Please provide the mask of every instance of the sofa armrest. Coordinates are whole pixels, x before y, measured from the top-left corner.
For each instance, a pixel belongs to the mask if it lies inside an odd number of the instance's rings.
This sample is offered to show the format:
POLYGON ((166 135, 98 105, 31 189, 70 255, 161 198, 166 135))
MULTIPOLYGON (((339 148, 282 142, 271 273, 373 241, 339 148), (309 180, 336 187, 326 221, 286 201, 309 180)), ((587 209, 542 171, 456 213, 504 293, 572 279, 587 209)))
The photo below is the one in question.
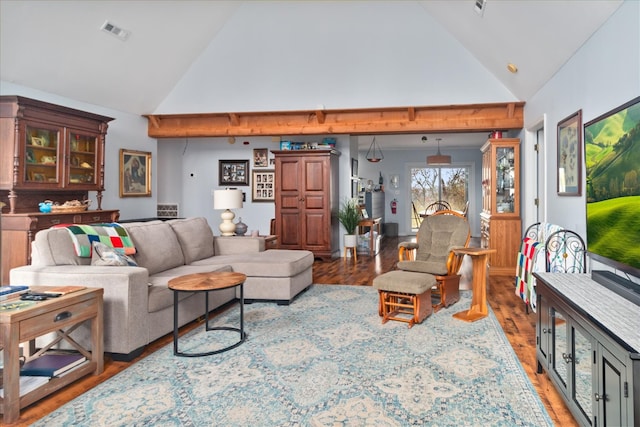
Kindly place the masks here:
POLYGON ((265 249, 265 237, 234 236, 228 237, 218 236, 214 236, 214 249, 215 255, 231 255, 258 252, 263 252, 265 249))
POLYGON ((89 287, 103 288, 104 314, 104 346, 105 352, 118 353, 129 353, 147 344, 147 317, 146 313, 148 305, 148 272, 144 267, 91 266, 64 265, 58 266, 26 266, 15 268, 10 271, 10 281, 14 284, 22 284, 32 286, 45 286, 78 285, 89 287))

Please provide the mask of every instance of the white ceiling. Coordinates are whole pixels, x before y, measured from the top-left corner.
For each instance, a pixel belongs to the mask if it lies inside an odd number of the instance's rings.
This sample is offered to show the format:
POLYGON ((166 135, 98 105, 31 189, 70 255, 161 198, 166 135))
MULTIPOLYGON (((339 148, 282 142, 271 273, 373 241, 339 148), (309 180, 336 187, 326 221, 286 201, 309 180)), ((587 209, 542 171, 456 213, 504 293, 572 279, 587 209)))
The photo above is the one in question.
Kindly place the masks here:
MULTIPOLYGON (((6 81, 89 103, 136 114, 153 113, 191 66, 238 10, 253 3, 249 1, 101 1, 75 1, 71 0, 29 1, 1 0, 0 5, 0 80, 6 81), (99 30, 106 20, 132 33, 126 43, 99 30)), ((431 0, 417 2, 458 41, 520 101, 526 101, 536 93, 621 4, 623 0, 528 0, 487 0, 482 17, 473 12, 475 0, 431 0), (509 62, 517 65, 519 72, 513 75, 506 68, 509 62)), ((462 146, 487 135, 443 135, 443 146, 448 145, 453 137, 462 146)), ((392 136, 396 147, 402 140, 409 144, 423 144, 417 136, 392 136)), ((322 34, 307 34, 312 47, 322 43, 322 34)), ((271 2, 274 9, 286 8, 288 2, 271 2)), ((336 8, 340 2, 322 2, 326 8, 336 8)), ((361 137, 361 144, 369 146, 371 138, 361 137)), ((366 19, 366 16, 354 16, 353 19, 366 19)), ((429 136, 430 143, 437 136, 429 136)))

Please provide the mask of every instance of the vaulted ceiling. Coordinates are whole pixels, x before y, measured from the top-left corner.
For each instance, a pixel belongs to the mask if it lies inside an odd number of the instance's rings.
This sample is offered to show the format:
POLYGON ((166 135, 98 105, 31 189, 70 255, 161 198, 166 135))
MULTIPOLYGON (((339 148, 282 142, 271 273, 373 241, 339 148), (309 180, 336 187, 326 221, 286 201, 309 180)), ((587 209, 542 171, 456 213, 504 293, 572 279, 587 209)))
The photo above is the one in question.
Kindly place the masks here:
MULTIPOLYGON (((238 17, 249 16, 258 5, 276 16, 285 15, 294 2, 218 1, 55 1, 25 1, 1 0, 0 7, 0 80, 10 82, 77 100, 135 114, 153 114, 228 24, 238 25, 238 17), (106 20, 129 32, 128 40, 122 41, 100 29, 106 20)), ((500 101, 525 101, 535 94, 620 5, 623 0, 558 0, 554 1, 486 0, 482 15, 474 10, 475 0, 445 1, 415 1, 427 22, 436 22, 505 87, 513 98, 500 101), (518 68, 517 74, 506 69, 510 62, 518 68)), ((368 19, 367 14, 337 2, 319 2, 328 16, 340 16, 343 22, 362 22, 368 19)), ((311 50, 316 50, 330 56, 334 46, 325 44, 326 36, 319 25, 290 37, 305 37, 311 50)), ((323 69, 319 66, 316 75, 305 76, 310 85, 322 77, 323 69)), ((219 68, 228 67, 228 74, 236 73, 228 60, 220 60, 219 68)), ((254 34, 257 39, 269 40, 269 33, 254 34)), ((370 105, 370 107, 398 107, 402 105, 370 105)), ((408 39, 406 46, 394 46, 401 50, 412 46, 408 39)), ((251 33, 252 27, 243 27, 242 32, 251 33)), ((367 27, 354 26, 354 32, 367 27)), ((388 30, 383 27, 374 29, 381 32, 388 30)), ((176 114, 195 111, 171 111, 176 114)))

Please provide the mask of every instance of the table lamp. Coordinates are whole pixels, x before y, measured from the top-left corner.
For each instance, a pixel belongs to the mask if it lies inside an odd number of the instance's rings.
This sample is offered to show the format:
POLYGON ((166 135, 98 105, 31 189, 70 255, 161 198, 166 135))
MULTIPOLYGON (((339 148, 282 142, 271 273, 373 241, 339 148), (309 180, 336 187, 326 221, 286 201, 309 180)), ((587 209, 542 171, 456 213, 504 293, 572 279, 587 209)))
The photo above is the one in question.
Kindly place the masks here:
POLYGON ((243 194, 241 190, 235 189, 228 189, 224 190, 213 190, 214 210, 223 209, 223 213, 221 214, 222 222, 219 226, 222 236, 233 236, 235 233, 236 225, 232 222, 236 215, 230 209, 238 209, 243 207, 243 194))

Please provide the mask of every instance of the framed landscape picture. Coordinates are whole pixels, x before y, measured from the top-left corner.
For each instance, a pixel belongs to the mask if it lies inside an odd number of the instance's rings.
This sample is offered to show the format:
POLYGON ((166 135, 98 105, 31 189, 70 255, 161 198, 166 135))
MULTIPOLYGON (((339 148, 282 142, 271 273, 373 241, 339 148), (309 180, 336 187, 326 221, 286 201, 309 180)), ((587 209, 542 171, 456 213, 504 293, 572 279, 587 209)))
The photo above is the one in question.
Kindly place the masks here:
POLYGON ((580 110, 558 123, 557 136, 557 193, 561 196, 581 196, 581 161, 582 139, 582 111, 580 110))
POLYGON ((151 197, 151 165, 152 153, 134 150, 120 149, 120 161, 119 165, 120 185, 120 197, 151 197))
POLYGON ((252 202, 273 202, 275 199, 274 188, 275 170, 254 170, 252 178, 252 202))
POLYGON ((219 186, 238 185, 249 185, 249 160, 219 160, 219 186))

